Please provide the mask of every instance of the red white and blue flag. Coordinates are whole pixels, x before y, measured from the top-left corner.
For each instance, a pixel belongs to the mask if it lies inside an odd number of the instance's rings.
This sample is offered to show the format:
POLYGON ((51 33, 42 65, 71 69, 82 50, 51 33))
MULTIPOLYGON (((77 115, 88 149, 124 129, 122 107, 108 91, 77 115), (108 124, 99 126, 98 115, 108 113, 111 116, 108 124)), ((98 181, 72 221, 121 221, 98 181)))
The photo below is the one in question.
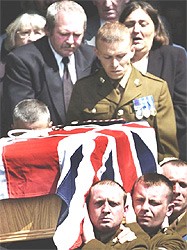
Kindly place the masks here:
POLYGON ((84 208, 86 197, 92 184, 97 181, 103 179, 110 179, 119 182, 124 188, 126 192, 130 192, 134 182, 138 176, 148 172, 158 172, 157 153, 157 147, 154 129, 149 126, 146 122, 118 124, 107 126, 91 126, 66 127, 62 130, 49 132, 47 137, 43 137, 11 140, 5 143, 1 141, 0 186, 0 199, 32 197, 55 193, 60 196, 63 201, 58 223, 54 236, 54 242, 59 250, 65 250, 74 249, 81 245, 81 224, 84 217, 84 208))

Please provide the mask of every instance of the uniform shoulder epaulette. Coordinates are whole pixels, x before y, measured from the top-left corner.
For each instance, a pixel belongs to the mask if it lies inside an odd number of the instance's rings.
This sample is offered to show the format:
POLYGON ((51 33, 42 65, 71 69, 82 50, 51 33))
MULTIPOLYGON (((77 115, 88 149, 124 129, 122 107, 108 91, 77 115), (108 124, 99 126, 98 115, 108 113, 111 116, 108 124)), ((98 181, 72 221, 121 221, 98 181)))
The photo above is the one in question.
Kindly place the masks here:
POLYGON ((165 80, 161 79, 161 78, 154 75, 148 72, 144 74, 146 76, 151 79, 153 79, 161 82, 165 82, 165 80))

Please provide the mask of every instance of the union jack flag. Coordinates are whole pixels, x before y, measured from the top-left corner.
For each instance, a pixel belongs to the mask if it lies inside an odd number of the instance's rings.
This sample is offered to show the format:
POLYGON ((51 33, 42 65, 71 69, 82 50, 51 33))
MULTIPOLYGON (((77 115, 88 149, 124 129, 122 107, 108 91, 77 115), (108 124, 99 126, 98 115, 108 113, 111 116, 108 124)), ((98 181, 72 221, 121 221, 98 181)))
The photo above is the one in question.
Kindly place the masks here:
POLYGON ((110 179, 119 182, 127 192, 131 191, 134 182, 138 176, 148 172, 158 172, 157 153, 157 146, 154 129, 145 122, 134 122, 136 123, 115 124, 107 126, 87 125, 66 127, 56 131, 51 131, 45 136, 40 136, 36 138, 20 138, 12 140, 1 141, 0 146, 1 153, 0 166, 0 199, 13 198, 22 198, 38 196, 55 193, 60 196, 63 202, 56 230, 54 236, 54 242, 59 250, 65 250, 74 249, 80 246, 82 242, 81 237, 81 228, 84 215, 84 207, 86 198, 90 188, 94 182, 103 179, 110 179))

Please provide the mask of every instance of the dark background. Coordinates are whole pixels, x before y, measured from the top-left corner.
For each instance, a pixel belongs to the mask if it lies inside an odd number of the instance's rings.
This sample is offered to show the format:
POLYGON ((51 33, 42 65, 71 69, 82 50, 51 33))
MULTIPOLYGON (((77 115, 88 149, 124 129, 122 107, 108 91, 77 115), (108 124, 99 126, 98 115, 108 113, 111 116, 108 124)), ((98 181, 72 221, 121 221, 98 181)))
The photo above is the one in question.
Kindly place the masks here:
MULTIPOLYGON (((169 1, 171 0, 146 0, 159 10, 160 14, 166 18, 169 24, 170 28, 170 34, 172 35, 172 39, 174 43, 181 45, 186 48, 186 41, 187 43, 186 36, 186 19, 187 1, 185 0, 169 1)), ((1 34, 3 34, 5 30, 9 23, 15 19, 18 15, 25 11, 20 3, 23 2, 29 3, 29 0, 22 1, 20 0, 19 1, 15 0, 0 0, 1 1, 0 12, 1 16, 0 18, 1 30, 1 34)), ((96 13, 96 9, 91 0, 90 1, 82 0, 78 0, 80 1, 75 1, 82 5, 85 10, 88 17, 93 15, 96 13)))

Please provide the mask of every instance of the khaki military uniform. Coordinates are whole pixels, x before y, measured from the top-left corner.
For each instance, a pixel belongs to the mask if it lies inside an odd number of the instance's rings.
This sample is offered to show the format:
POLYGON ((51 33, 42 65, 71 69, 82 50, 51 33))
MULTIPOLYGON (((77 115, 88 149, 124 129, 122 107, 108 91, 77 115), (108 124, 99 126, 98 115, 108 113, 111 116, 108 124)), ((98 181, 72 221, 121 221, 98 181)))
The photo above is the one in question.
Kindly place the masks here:
POLYGON ((187 211, 185 212, 171 224, 170 223, 170 228, 171 228, 177 232, 180 234, 178 235, 181 235, 184 240, 185 242, 186 240, 186 250, 187 248, 187 211))
POLYGON ((111 231, 110 234, 107 236, 106 234, 105 237, 100 237, 100 235, 97 235, 96 239, 94 239, 85 244, 81 249, 84 250, 110 250, 114 249, 129 250, 135 249, 138 250, 148 250, 150 245, 150 241, 149 237, 137 223, 129 223, 131 224, 126 224, 123 226, 128 227, 135 233, 135 234, 137 238, 131 241, 127 241, 122 244, 117 241, 116 240, 117 235, 122 231, 118 230, 115 235, 111 236, 111 231))
POLYGON ((117 230, 117 232, 113 237, 111 236, 107 238, 103 239, 96 237, 100 239, 94 239, 85 244, 81 249, 84 250, 111 250, 113 249, 130 250, 134 249, 139 250, 157 250, 161 248, 165 248, 169 250, 186 250, 185 243, 182 239, 178 233, 170 229, 164 228, 166 229, 161 230, 155 235, 151 238, 150 237, 147 233, 146 234, 137 223, 129 223, 131 224, 126 224, 125 226, 130 228, 135 234, 137 238, 131 241, 127 241, 122 244, 118 242, 114 241, 115 237, 121 232, 117 230))
MULTIPOLYGON (((111 81, 102 68, 94 74, 81 79, 75 84, 67 113, 67 124, 73 121, 97 120, 104 119, 123 118, 128 122, 143 120, 146 120, 151 126, 155 128, 157 139, 159 157, 159 161, 163 160, 164 157, 178 157, 178 147, 176 137, 176 124, 173 106, 167 83, 163 80, 149 73, 144 74, 140 72, 132 66, 132 71, 125 88, 124 92, 121 94, 119 90, 115 88, 111 81), (148 96, 152 95, 154 99, 154 103, 157 113, 148 117, 137 118, 133 103, 133 100, 142 97, 148 96)), ((123 78, 120 82, 123 86, 123 78)))

